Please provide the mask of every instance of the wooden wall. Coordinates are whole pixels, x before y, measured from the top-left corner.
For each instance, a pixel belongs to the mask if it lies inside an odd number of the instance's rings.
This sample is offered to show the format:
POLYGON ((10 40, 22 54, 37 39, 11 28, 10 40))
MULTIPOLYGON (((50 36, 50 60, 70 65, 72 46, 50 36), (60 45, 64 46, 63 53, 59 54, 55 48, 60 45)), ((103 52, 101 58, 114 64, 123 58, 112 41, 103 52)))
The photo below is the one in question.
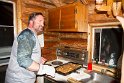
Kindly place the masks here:
MULTIPOLYGON (((44 48, 42 48, 42 55, 49 60, 52 60, 56 58, 56 48, 61 47, 67 46, 70 47, 78 48, 83 49, 87 49, 87 43, 88 33, 76 33, 70 32, 72 33, 60 32, 62 33, 56 32, 46 32, 45 30, 44 34, 45 41, 44 48)), ((44 14, 45 18, 45 29, 49 26, 47 26, 48 24, 48 13, 47 8, 43 7, 42 2, 39 0, 15 0, 16 2, 17 10, 16 14, 17 12, 17 29, 18 27, 17 31, 19 34, 19 32, 27 27, 28 17, 30 13, 35 12, 42 12, 44 14)), ((91 3, 90 5, 89 3, 88 10, 88 22, 91 23, 98 23, 107 21, 108 22, 117 21, 114 17, 110 16, 110 17, 105 14, 100 14, 95 11, 95 3, 91 3), (102 19, 103 18, 105 19, 102 19)))
MULTIPOLYGON (((17 30, 18 33, 27 27, 28 22, 28 18, 31 13, 34 12, 42 12, 43 13, 45 17, 47 16, 47 11, 46 13, 47 9, 41 6, 41 2, 37 0, 16 0, 16 5, 17 13, 16 11, 17 15, 17 22, 18 32, 17 30)), ((47 22, 47 18, 46 17, 45 19, 46 23, 47 22)))
POLYGON ((88 22, 91 23, 102 23, 113 22, 117 22, 118 20, 113 16, 112 11, 110 15, 107 14, 107 11, 100 11, 96 10, 95 6, 96 4, 95 5, 95 0, 92 0, 94 1, 90 1, 92 2, 88 4, 88 22))
POLYGON ((49 60, 53 60, 56 59, 56 49, 59 45, 59 41, 58 36, 59 38, 59 33, 49 32, 44 32, 44 48, 42 49, 42 53, 43 57, 47 58, 48 62, 49 60))
POLYGON ((45 37, 44 35, 45 39, 45 45, 43 49, 42 48, 42 52, 43 56, 49 60, 57 59, 56 58, 56 49, 58 48, 65 47, 65 46, 74 48, 82 50, 80 49, 87 49, 87 33, 68 33, 62 32, 64 33, 60 32, 62 33, 56 32, 45 32, 45 37))

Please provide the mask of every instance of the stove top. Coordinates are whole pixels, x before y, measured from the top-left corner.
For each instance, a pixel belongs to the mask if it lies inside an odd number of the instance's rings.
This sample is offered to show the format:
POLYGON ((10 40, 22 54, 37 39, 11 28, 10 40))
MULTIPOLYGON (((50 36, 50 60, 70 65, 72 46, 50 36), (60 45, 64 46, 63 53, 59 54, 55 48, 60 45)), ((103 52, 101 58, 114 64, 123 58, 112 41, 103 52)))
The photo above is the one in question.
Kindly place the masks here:
POLYGON ((49 61, 44 64, 50 65, 54 67, 64 64, 69 62, 71 61, 61 58, 57 58, 57 59, 50 61, 49 61))
MULTIPOLYGON (((81 79, 88 78, 91 76, 83 72, 84 70, 86 70, 85 68, 80 68, 80 69, 76 70, 76 72, 73 72, 65 76, 65 75, 62 75, 58 73, 55 73, 55 77, 54 78, 48 77, 56 81, 59 83, 59 82, 62 82, 62 83, 67 83, 68 78, 72 77, 78 80, 81 80, 81 79), (78 78, 77 78, 78 75, 78 78)), ((72 62, 70 60, 66 60, 67 59, 59 58, 59 59, 55 59, 55 60, 49 61, 46 64, 53 66, 53 67, 56 67, 63 64, 65 64, 69 62, 72 62), (61 64, 56 64, 56 62, 61 64), (53 64, 55 62, 55 64, 53 64), (62 62, 62 63, 61 62, 62 62)))
MULTIPOLYGON (((66 52, 64 51, 60 51, 60 49, 58 53, 60 54, 57 54, 57 59, 50 61, 49 61, 44 64, 52 65, 50 66, 56 67, 60 65, 62 65, 70 62, 79 63, 83 64, 82 60, 83 59, 79 60, 79 56, 78 58, 74 57, 73 58, 67 57, 66 58, 67 55, 66 54, 67 50, 66 52), (66 53, 65 54, 64 56, 62 52, 66 53)), ((86 69, 85 68, 81 68, 77 70, 75 71, 77 72, 73 72, 70 74, 65 76, 58 73, 55 73, 55 77, 54 78, 50 78, 59 82, 59 81, 62 82, 60 81, 64 82, 67 82, 67 79, 70 77, 72 77, 78 80, 80 80, 85 78, 86 77, 85 73, 82 72, 86 69), (77 78, 78 75, 78 79, 77 78)), ((70 52, 68 53, 70 57, 70 54, 72 57, 73 54, 77 56, 77 54, 74 53, 74 52, 70 52)), ((88 75, 87 77, 89 78, 91 76, 88 75)), ((82 54, 79 55, 80 56, 82 56, 82 54)))
POLYGON ((83 64, 85 63, 86 65, 87 61, 87 54, 88 56, 87 51, 86 49, 82 49, 70 48, 57 48, 56 53, 57 57, 63 57, 63 58, 71 61, 76 63, 83 64))
POLYGON ((78 63, 82 65, 82 64, 87 63, 87 51, 86 50, 82 50, 69 48, 57 48, 56 51, 56 55, 57 59, 50 61, 49 61, 45 64, 48 64, 55 67, 59 65, 60 65, 70 62, 78 63))

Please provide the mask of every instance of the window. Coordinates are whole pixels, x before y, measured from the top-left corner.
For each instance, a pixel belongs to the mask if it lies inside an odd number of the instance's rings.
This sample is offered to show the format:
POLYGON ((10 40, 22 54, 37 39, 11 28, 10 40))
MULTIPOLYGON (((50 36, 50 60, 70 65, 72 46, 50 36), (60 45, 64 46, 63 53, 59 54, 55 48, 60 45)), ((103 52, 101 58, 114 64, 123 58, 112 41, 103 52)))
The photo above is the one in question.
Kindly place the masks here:
POLYGON ((98 61, 100 63, 105 63, 111 65, 112 67, 116 67, 118 60, 121 54, 122 48, 122 35, 123 31, 122 28, 114 27, 116 28, 111 27, 107 28, 103 27, 105 28, 100 27, 102 28, 98 27, 100 28, 94 28, 93 32, 94 36, 93 34, 94 38, 93 36, 94 41, 92 42, 94 42, 93 45, 93 57, 94 61, 98 61))

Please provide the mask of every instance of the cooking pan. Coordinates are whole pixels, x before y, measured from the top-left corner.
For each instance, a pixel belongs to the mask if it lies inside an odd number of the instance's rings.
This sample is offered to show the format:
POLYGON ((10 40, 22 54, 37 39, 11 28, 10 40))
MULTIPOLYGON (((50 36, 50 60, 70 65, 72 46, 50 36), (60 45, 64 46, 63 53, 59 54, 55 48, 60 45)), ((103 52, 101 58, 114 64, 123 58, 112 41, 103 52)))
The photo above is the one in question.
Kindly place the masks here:
POLYGON ((74 72, 82 67, 83 66, 77 63, 72 62, 68 62, 68 63, 63 64, 56 67, 55 66, 56 73, 58 73, 62 75, 67 75, 73 72, 74 72))

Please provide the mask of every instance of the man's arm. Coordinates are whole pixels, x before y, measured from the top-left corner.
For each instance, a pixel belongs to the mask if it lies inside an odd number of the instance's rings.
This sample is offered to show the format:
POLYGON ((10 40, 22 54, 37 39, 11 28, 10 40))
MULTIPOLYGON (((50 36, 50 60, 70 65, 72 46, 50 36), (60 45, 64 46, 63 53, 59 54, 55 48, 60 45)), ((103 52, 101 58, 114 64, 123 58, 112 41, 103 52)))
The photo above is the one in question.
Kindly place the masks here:
POLYGON ((39 67, 40 65, 31 59, 32 52, 34 47, 36 43, 36 40, 34 36, 32 35, 34 35, 31 31, 27 29, 28 30, 26 30, 21 33, 20 34, 17 39, 18 41, 17 56, 17 61, 20 67, 22 67, 31 71, 38 71, 39 69, 39 67))
MULTIPOLYGON (((33 49, 35 45, 35 43, 36 41, 34 36, 31 36, 33 35, 27 32, 25 33, 23 33, 19 35, 18 40, 17 56, 17 61, 20 67, 22 67, 31 71, 38 71, 38 74, 41 75, 45 74, 50 75, 54 77, 55 73, 55 68, 51 66, 45 65, 42 64, 42 63, 38 63, 32 60, 31 57, 33 49)), ((43 64, 46 60, 44 58, 41 58, 43 61, 43 64)))
POLYGON ((40 67, 40 64, 39 64, 34 61, 32 63, 27 69, 31 71, 38 71, 40 67))

